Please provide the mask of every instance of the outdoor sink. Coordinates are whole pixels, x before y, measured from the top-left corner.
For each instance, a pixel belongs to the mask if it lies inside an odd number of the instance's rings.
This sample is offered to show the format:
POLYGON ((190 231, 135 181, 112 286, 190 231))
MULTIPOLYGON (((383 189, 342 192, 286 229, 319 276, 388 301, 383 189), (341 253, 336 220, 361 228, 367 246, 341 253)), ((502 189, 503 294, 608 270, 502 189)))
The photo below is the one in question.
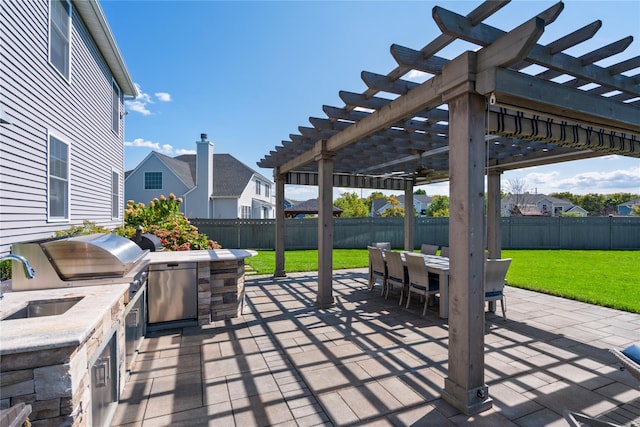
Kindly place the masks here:
POLYGON ((69 298, 50 300, 30 301, 26 306, 11 314, 3 318, 2 320, 10 320, 60 315, 63 314, 85 297, 75 297, 73 298, 69 298))

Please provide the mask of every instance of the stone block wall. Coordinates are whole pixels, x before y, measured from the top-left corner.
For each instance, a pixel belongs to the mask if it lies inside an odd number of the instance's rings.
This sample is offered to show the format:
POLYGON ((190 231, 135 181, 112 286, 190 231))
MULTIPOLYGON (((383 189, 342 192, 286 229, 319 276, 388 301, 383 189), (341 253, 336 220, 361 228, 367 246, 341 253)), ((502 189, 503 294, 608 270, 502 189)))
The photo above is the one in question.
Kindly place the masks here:
POLYGON ((242 310, 244 303, 244 260, 224 260, 198 263, 198 324, 204 324, 214 321, 236 317, 242 314, 242 310))
MULTIPOLYGON (((32 411, 29 418, 33 427, 84 426, 91 426, 91 385, 89 375, 89 362, 103 341, 112 337, 107 335, 115 327, 124 308, 124 294, 116 304, 107 311, 91 336, 78 346, 74 346, 3 355, 0 361, 0 407, 4 409, 21 402, 32 405, 32 411)), ((118 359, 124 361, 124 340, 119 340, 118 359)), ((119 335, 125 331, 117 331, 119 335)), ((123 329, 122 325, 117 329, 123 329)))

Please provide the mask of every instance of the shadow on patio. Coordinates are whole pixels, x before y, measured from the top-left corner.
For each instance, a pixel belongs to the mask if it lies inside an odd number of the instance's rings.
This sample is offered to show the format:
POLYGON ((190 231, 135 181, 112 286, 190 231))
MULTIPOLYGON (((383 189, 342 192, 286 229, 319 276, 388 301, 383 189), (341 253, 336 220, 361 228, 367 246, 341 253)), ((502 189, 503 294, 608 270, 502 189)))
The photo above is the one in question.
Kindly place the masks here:
POLYGON ((398 306, 398 295, 382 298, 378 287, 368 292, 366 269, 334 272, 335 307, 324 310, 314 308, 318 273, 295 273, 286 278, 254 277, 246 281, 246 304, 243 317, 195 328, 156 332, 145 340, 130 381, 126 386, 112 424, 138 426, 177 425, 248 426, 382 425, 445 426, 467 425, 508 426, 566 426, 561 410, 569 409, 622 424, 640 420, 640 392, 633 376, 619 370, 607 349, 640 341, 640 316, 509 287, 507 321, 489 312, 485 320, 485 373, 494 408, 469 418, 439 398, 447 372, 448 331, 446 321, 438 317, 434 306, 422 317, 422 305, 416 302, 409 310, 398 306))

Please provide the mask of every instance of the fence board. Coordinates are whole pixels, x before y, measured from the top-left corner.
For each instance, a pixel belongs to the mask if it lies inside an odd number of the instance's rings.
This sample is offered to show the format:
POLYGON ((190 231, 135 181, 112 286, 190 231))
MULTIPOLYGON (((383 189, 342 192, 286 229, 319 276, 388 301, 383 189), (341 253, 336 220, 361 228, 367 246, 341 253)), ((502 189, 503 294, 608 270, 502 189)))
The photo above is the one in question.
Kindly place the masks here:
MULTIPOLYGON (((555 217, 505 217, 501 219, 502 235, 502 248, 510 249, 640 249, 640 217, 587 217, 583 218, 555 217)), ((190 219, 191 223, 211 239, 215 240, 225 248, 273 249, 275 245, 275 220, 240 220, 190 219)), ((334 248, 363 248, 374 242, 390 241, 393 248, 404 248, 404 231, 403 218, 334 218, 334 248)), ((317 218, 306 219, 285 219, 285 248, 289 250, 298 249, 317 249, 318 239, 317 218)), ((424 242, 448 247, 448 218, 416 218, 414 242, 417 249, 424 242)))

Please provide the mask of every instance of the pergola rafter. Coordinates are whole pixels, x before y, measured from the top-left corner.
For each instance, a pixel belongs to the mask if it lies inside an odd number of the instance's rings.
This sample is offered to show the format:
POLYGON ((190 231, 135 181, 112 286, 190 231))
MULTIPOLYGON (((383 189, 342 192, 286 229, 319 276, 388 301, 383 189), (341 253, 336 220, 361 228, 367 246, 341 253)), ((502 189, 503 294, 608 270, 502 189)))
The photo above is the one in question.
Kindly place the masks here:
MULTIPOLYGON (((437 6, 431 13, 442 33, 419 51, 394 44, 390 50, 398 65, 386 75, 364 71, 360 74, 367 88, 362 94, 339 91, 344 107, 323 106, 327 118, 309 117, 310 126, 303 126, 257 163, 262 168, 273 168, 276 184, 276 277, 284 275, 284 185, 291 184, 320 186, 318 228, 319 260, 317 305, 322 308, 332 306, 332 195, 334 186, 345 187, 404 190, 406 206, 413 205, 413 185, 449 180, 451 217, 449 228, 450 264, 449 301, 449 374, 442 397, 469 415, 491 407, 488 387, 484 384, 483 277, 485 249, 492 258, 500 258, 500 174, 506 170, 614 154, 640 158, 640 75, 624 75, 640 65, 640 57, 636 56, 605 67, 596 64, 626 50, 633 40, 630 36, 575 57, 565 51, 592 38, 603 25, 598 20, 542 46, 538 42, 547 25, 551 25, 565 8, 560 2, 507 32, 482 22, 509 2, 487 0, 465 17, 437 6), (477 46, 450 60, 437 54, 457 39, 477 46), (414 70, 426 73, 422 84, 403 77, 414 70), (485 211, 485 176, 488 184, 485 211)), ((405 216, 405 249, 413 250, 413 216, 405 216)))

